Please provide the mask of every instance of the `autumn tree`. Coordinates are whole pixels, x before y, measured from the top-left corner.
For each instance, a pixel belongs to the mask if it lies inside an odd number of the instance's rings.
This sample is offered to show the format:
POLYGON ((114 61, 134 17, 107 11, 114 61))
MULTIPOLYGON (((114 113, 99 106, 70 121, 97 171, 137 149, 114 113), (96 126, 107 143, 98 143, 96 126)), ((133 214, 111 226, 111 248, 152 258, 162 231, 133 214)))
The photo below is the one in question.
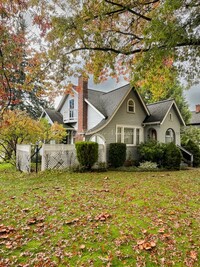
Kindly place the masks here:
POLYGON ((185 122, 186 123, 190 122, 189 121, 191 116, 191 112, 189 110, 189 106, 184 96, 184 89, 183 87, 177 79, 177 77, 172 74, 170 80, 166 84, 164 81, 162 85, 162 80, 166 78, 167 80, 167 76, 164 76, 161 80, 154 83, 154 76, 148 77, 148 80, 144 80, 140 82, 140 92, 144 99, 146 103, 152 103, 168 99, 173 99, 175 100, 178 107, 185 122), (157 86, 159 82, 160 86, 157 86))
POLYGON ((27 30, 25 19, 29 14, 31 19, 34 15, 31 11, 30 1, 26 0, 14 0, 10 1, 1 1, 0 8, 0 102, 1 116, 5 109, 15 107, 23 109, 27 107, 26 103, 30 103, 34 99, 33 109, 36 101, 38 105, 45 103, 44 97, 47 93, 47 89, 51 89, 50 83, 45 80, 45 75, 44 71, 47 66, 43 61, 42 52, 37 48, 33 44, 34 39, 29 28, 27 30), (27 10, 31 12, 27 15, 27 10), (38 100, 43 99, 42 102, 38 100))
POLYGON ((38 141, 44 142, 44 141, 48 142, 53 139, 58 142, 62 140, 66 135, 66 131, 63 126, 56 123, 50 126, 47 122, 43 121, 33 120, 26 112, 18 110, 6 110, 3 115, 3 119, 0 128, 0 157, 4 160, 11 160, 15 159, 16 153, 16 148, 17 144, 26 144, 35 143, 38 141))
POLYGON ((71 0, 67 1, 57 0, 47 1, 43 0, 38 10, 36 23, 38 22, 43 34, 49 44, 48 56, 51 63, 51 67, 57 80, 61 80, 65 78, 66 73, 70 75, 80 71, 79 65, 88 72, 92 72, 97 82, 110 77, 128 76, 133 85, 137 86, 138 82, 150 80, 154 69, 154 84, 170 84, 171 75, 176 71, 180 75, 185 76, 189 81, 193 81, 199 77, 199 58, 200 50, 199 21, 200 5, 198 0, 163 0, 133 0, 129 1, 125 0, 93 0, 83 1, 71 0), (46 25, 50 25, 50 29, 46 32, 46 25))
POLYGON ((43 118, 43 119, 40 120, 41 129, 42 129, 41 141, 44 143, 50 143, 51 140, 53 140, 58 143, 63 141, 63 140, 66 136, 67 135, 66 130, 63 126, 64 125, 59 124, 56 122, 55 122, 51 125, 49 124, 47 120, 43 118))

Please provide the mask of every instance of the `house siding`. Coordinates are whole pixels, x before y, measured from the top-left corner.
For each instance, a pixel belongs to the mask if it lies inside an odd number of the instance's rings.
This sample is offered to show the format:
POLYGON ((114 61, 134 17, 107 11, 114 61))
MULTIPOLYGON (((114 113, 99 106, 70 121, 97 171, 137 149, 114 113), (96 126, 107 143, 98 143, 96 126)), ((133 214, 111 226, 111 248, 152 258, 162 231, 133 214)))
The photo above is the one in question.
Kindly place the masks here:
POLYGON ((148 139, 148 130, 151 128, 155 129, 157 132, 157 141, 163 143, 165 143, 165 135, 167 130, 171 128, 172 129, 174 130, 175 134, 175 143, 176 145, 180 145, 180 131, 181 125, 174 107, 173 105, 169 112, 162 125, 149 125, 145 127, 145 141, 149 140, 148 139), (173 120, 170 120, 170 112, 172 115, 173 120))
POLYGON ((168 129, 170 128, 174 130, 175 134, 175 143, 176 145, 180 145, 180 130, 181 126, 180 124, 180 120, 179 120, 174 107, 173 105, 167 116, 160 129, 159 141, 163 143, 165 143, 165 134, 167 130, 168 129), (170 112, 172 115, 173 119, 171 122, 170 119, 170 112))
MULTIPOLYGON (((68 111, 69 109, 69 100, 74 99, 74 109, 77 110, 78 110, 78 94, 74 92, 74 95, 70 95, 70 94, 68 95, 66 100, 60 111, 60 112, 64 117, 64 112, 68 111)), ((77 122, 73 123, 70 124, 75 128, 73 129, 77 130, 78 126, 77 127, 77 122)))
POLYGON ((88 130, 90 130, 91 129, 101 122, 102 118, 102 116, 100 116, 89 104, 88 107, 88 122, 87 120, 88 130))
MULTIPOLYGON (((141 128, 141 142, 144 141, 144 134, 142 124, 146 116, 146 112, 143 107, 135 92, 132 90, 128 95, 110 122, 101 130, 96 133, 102 135, 105 139, 106 140, 107 150, 109 150, 109 144, 112 143, 116 143, 116 129, 117 125, 123 125, 137 127, 141 128), (134 100, 135 104, 135 113, 128 113, 127 110, 127 101, 131 98, 134 100)), ((137 147, 135 146, 131 146, 127 145, 127 158, 137 158, 137 147)), ((87 137, 88 140, 91 136, 91 135, 87 137)))
POLYGON ((78 97, 77 93, 74 93, 74 95, 68 95, 68 96, 65 102, 60 111, 61 114, 63 115, 65 111, 67 111, 69 108, 69 100, 74 99, 74 108, 77 109, 78 109, 78 97))

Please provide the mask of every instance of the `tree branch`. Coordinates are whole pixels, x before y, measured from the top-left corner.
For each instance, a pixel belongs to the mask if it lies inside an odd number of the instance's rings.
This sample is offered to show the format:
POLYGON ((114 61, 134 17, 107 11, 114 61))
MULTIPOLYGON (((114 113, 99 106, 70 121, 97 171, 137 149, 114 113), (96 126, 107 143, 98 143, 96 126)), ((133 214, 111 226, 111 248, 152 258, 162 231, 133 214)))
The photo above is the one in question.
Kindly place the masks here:
POLYGON ((136 38, 134 39, 142 40, 144 39, 132 33, 128 32, 123 32, 119 30, 115 30, 117 31, 110 29, 112 30, 108 30, 105 32, 109 32, 118 33, 124 35, 130 36, 136 38))
POLYGON ((81 47, 73 49, 67 53, 65 54, 69 54, 79 51, 88 50, 92 51, 96 51, 111 52, 117 54, 130 55, 132 55, 143 51, 144 52, 150 51, 149 50, 149 48, 143 49, 142 48, 136 49, 132 51, 126 51, 118 50, 113 48, 107 47, 89 47, 85 46, 87 47, 81 47))
MULTIPOLYGON (((125 51, 117 49, 110 47, 93 47, 85 46, 83 47, 75 48, 71 50, 67 53, 65 54, 70 54, 79 51, 85 51, 83 50, 94 51, 111 52, 115 54, 131 55, 133 55, 142 52, 147 52, 151 50, 151 47, 147 48, 138 48, 131 51, 125 51)), ((158 49, 174 48, 190 46, 200 46, 200 40, 188 40, 188 42, 184 41, 186 42, 179 43, 172 47, 165 45, 158 46, 158 49)))
POLYGON ((3 76, 5 77, 8 88, 8 92, 9 94, 8 98, 8 102, 4 108, 3 106, 3 109, 1 111, 1 115, 2 115, 6 108, 10 105, 11 101, 11 90, 12 92, 9 80, 5 71, 5 67, 3 55, 2 49, 0 46, 0 57, 2 58, 1 63, 3 72, 3 76))
POLYGON ((159 0, 156 0, 148 2, 144 3, 141 4, 145 5, 148 5, 153 4, 161 1, 159 0))
POLYGON ((123 6, 122 4, 116 3, 112 1, 108 0, 105 0, 105 2, 108 2, 106 3, 114 5, 120 7, 121 7, 133 14, 139 17, 148 21, 151 21, 151 18, 148 17, 143 15, 142 14, 135 11, 129 7, 127 6, 123 6))
POLYGON ((99 18, 101 16, 108 16, 118 13, 122 13, 126 10, 125 7, 112 11, 108 12, 99 14, 87 19, 85 19, 85 22, 87 22, 91 20, 99 18))

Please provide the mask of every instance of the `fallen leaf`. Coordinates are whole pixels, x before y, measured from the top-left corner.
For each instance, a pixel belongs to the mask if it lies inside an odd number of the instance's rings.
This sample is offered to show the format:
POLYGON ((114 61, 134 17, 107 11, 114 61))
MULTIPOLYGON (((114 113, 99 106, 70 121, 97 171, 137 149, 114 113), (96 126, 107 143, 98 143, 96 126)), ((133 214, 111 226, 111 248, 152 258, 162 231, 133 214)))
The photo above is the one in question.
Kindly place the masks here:
POLYGON ((31 218, 33 219, 29 219, 27 223, 29 225, 37 224, 35 223, 37 222, 35 218, 31 218))
POLYGON ((146 242, 148 243, 144 243, 143 246, 143 247, 145 250, 149 250, 153 248, 151 247, 150 243, 146 242))
POLYGON ((80 246, 79 248, 82 250, 85 249, 85 245, 83 244, 81 245, 80 246))
POLYGON ((76 218, 70 221, 66 221, 65 220, 64 225, 70 225, 75 223, 79 221, 79 218, 76 218))
POLYGON ((141 245, 145 243, 145 240, 138 240, 137 243, 137 245, 141 245))
POLYGON ((141 231, 143 232, 141 233, 146 234, 147 232, 147 230, 145 229, 141 231))
POLYGON ((95 219, 96 221, 100 220, 98 221, 104 221, 111 217, 111 215, 107 213, 101 213, 101 214, 96 216, 95 219))
POLYGON ((6 239, 10 236, 7 234, 3 234, 5 235, 0 235, 0 239, 6 239))
POLYGON ((156 247, 156 243, 153 241, 150 242, 151 247, 156 247))
POLYGON ((165 232, 165 228, 161 228, 157 231, 160 233, 164 233, 165 232))
POLYGON ((44 221, 44 217, 40 217, 36 218, 37 217, 32 217, 34 218, 30 218, 27 222, 27 225, 32 225, 38 223, 40 223, 44 221))
POLYGON ((190 252, 190 256, 189 254, 190 258, 191 258, 195 260, 197 260, 197 252, 193 250, 191 251, 190 252))

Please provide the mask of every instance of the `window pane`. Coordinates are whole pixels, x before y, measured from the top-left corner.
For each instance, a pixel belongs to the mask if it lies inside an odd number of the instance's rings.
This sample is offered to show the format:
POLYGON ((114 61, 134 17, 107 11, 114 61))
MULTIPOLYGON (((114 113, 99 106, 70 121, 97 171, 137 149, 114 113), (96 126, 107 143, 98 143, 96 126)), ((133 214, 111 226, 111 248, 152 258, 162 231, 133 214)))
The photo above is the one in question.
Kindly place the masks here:
POLYGON ((172 129, 168 129, 166 132, 165 139, 165 143, 175 142, 175 134, 173 130, 172 129))
POLYGON ((122 141, 121 140, 122 132, 122 128, 121 127, 117 127, 117 143, 121 143, 122 141))
POLYGON ((124 143, 127 144, 134 144, 134 129, 128 128, 124 128, 124 143))
POLYGON ((69 114, 69 118, 72 119, 74 118, 74 110, 70 110, 69 114))
POLYGON ((74 99, 71 99, 69 102, 69 107, 70 109, 74 109, 74 99))
POLYGON ((137 146, 140 142, 140 129, 137 128, 136 131, 136 144, 137 146))
POLYGON ((133 100, 129 100, 127 104, 128 107, 127 108, 128 112, 135 112, 135 104, 133 100))
POLYGON ((130 112, 134 112, 134 106, 129 106, 128 112, 129 111, 130 112))

